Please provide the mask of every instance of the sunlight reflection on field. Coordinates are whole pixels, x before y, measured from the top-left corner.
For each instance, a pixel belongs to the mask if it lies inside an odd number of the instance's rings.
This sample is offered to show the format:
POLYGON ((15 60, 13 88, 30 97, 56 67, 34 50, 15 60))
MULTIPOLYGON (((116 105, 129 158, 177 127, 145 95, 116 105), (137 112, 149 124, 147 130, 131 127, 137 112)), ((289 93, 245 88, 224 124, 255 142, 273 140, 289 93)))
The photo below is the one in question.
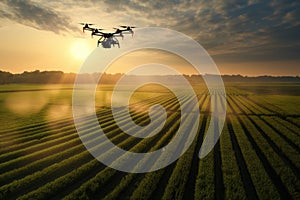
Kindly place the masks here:
POLYGON ((16 92, 18 93, 13 93, 9 94, 7 98, 5 100, 5 104, 8 109, 12 112, 16 114, 22 115, 26 115, 39 112, 44 106, 48 103, 49 97, 43 93, 39 92, 16 92))
POLYGON ((70 104, 66 101, 58 105, 56 105, 50 106, 48 110, 47 109, 46 119, 49 121, 64 119, 65 118, 71 116, 71 108, 70 104))

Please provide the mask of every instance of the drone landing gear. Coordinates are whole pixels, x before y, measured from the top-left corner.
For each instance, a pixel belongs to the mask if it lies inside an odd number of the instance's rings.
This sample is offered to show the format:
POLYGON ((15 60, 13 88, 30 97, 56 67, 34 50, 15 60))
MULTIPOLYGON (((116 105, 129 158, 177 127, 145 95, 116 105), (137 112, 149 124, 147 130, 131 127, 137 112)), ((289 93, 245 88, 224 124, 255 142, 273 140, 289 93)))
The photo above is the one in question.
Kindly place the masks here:
POLYGON ((112 41, 113 47, 116 43, 118 46, 118 48, 120 48, 120 44, 117 38, 115 36, 113 41, 112 39, 112 41))
POLYGON ((97 47, 99 47, 99 43, 100 45, 105 39, 104 40, 102 35, 98 40, 97 45, 97 47))

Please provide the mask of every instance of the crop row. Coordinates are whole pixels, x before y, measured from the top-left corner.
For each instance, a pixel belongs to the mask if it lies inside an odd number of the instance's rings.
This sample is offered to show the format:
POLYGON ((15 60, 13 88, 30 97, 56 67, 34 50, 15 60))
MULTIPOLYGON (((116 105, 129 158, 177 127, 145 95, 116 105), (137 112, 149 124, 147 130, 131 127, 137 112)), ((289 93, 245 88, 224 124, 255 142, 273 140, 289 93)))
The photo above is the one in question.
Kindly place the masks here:
MULTIPOLYGON (((252 142, 253 147, 256 151, 257 154, 261 160, 264 167, 268 173, 269 177, 273 182, 282 198, 291 198, 290 194, 295 195, 297 190, 297 177, 293 173, 290 167, 286 165, 286 164, 280 155, 281 151, 276 151, 277 146, 271 141, 269 137, 266 136, 263 131, 250 117, 245 115, 238 117, 239 121, 243 128, 248 138, 248 140, 252 142), (285 170, 285 175, 282 175, 282 170, 285 170), (268 148, 271 146, 273 148, 268 148)), ((234 104, 243 112, 243 108, 237 103, 233 99, 234 104)))
MULTIPOLYGON (((49 167, 45 168, 41 171, 28 176, 25 176, 27 177, 19 180, 21 181, 15 181, 12 183, 8 185, 1 187, 1 191, 4 191, 3 194, 14 191, 20 191, 19 187, 20 188, 25 187, 26 183, 31 182, 31 183, 35 180, 40 180, 39 177, 46 177, 51 175, 51 178, 56 176, 53 176, 53 173, 57 173, 58 169, 59 168, 63 170, 63 173, 67 173, 66 169, 70 168, 70 166, 74 167, 74 165, 79 164, 79 165, 80 166, 84 164, 80 162, 80 158, 85 160, 83 161, 87 161, 91 160, 91 157, 87 151, 85 151, 81 153, 70 158, 64 160, 58 164, 53 165, 49 167), (86 160, 84 159, 88 159, 89 160, 86 160)), ((119 134, 114 137, 116 138, 112 138, 113 141, 118 139, 120 134, 119 134)), ((112 134, 118 129, 116 129, 112 131, 109 133, 112 134)), ((95 140, 95 139, 99 140, 101 138, 92 138, 94 137, 90 138, 95 140)), ((105 145, 105 143, 101 143, 97 145, 105 145)), ((91 143, 95 142, 92 139, 91 143)), ((123 141, 121 140, 119 139, 119 141, 123 141)))
MULTIPOLYGON (((89 192, 85 192, 88 191, 93 191, 89 193, 95 193, 100 190, 102 194, 106 192, 100 189, 105 185, 103 185, 107 180, 104 182, 100 180, 103 180, 108 175, 106 174, 110 172, 113 174, 108 176, 112 176, 117 172, 113 172, 109 171, 109 172, 102 174, 97 175, 94 179, 91 180, 86 183, 80 188, 78 190, 66 197, 67 199, 71 199, 75 197, 76 196, 87 196, 89 192), (98 184, 100 181, 101 185, 98 184), (96 184, 97 186, 94 185, 96 184)), ((165 142, 170 140, 172 136, 177 129, 177 125, 173 126, 174 124, 179 123, 179 119, 173 122, 175 123, 170 123, 170 121, 167 123, 169 127, 169 128, 162 136, 158 141, 144 140, 137 144, 135 151, 137 150, 140 151, 143 149, 153 146, 151 149, 155 149, 162 146, 165 142)), ((125 183, 133 179, 134 179, 134 175, 129 175, 120 180, 123 180, 110 195, 111 196, 117 196, 120 192, 126 185, 125 183)), ((178 118, 179 113, 175 112, 177 113, 172 114, 172 116, 178 118)), ((188 105, 189 101, 186 101, 183 106, 188 105)), ((143 163, 138 163, 138 166, 141 166, 146 160, 144 162, 140 161, 143 163)), ((113 162, 123 162, 118 159, 113 162)), ((126 160, 126 156, 122 158, 122 160, 126 160)), ((151 166, 148 161, 146 164, 151 166)), ((174 120, 175 118, 174 119, 170 118, 169 120, 174 120)))
MULTIPOLYGON (((147 173, 141 181, 141 182, 137 184, 137 188, 134 191, 131 197, 131 198, 135 199, 139 197, 145 199, 150 199, 154 194, 158 194, 154 192, 157 188, 158 184, 161 188, 163 184, 159 181, 163 178, 164 180, 168 180, 166 178, 167 171, 171 171, 170 166, 168 167, 154 172, 148 173, 147 173)), ((117 198, 124 189, 131 182, 133 181, 136 176, 135 174, 130 174, 126 176, 121 180, 120 184, 116 185, 115 189, 104 198, 106 199, 117 198)), ((161 146, 172 138, 171 134, 167 134, 170 132, 170 133, 175 132, 176 129, 177 131, 177 126, 179 126, 179 121, 176 122, 170 124, 174 124, 172 125, 166 135, 161 138, 162 139, 158 141, 157 145, 161 146)), ((199 101, 199 105, 203 105, 203 103, 206 98, 207 97, 203 95, 199 101)), ((159 162, 159 158, 158 158, 156 162, 159 162)), ((171 173, 172 172, 168 173, 171 177, 171 173)))
MULTIPOLYGON (((0 161, 1 159, 3 163, 9 159, 13 159, 17 157, 15 156, 23 155, 25 151, 28 155, 28 152, 35 152, 46 148, 62 142, 68 140, 72 139, 77 136, 76 132, 73 125, 71 126, 66 125, 63 129, 59 129, 54 131, 49 131, 50 136, 42 138, 40 141, 32 140, 32 138, 27 138, 28 142, 23 142, 21 146, 17 144, 13 145, 6 149, 7 154, 2 154, 0 157, 0 161), (18 149, 20 150, 15 150, 18 149)), ((109 113, 104 114, 100 116, 99 117, 102 126, 108 126, 109 124, 114 125, 113 121, 108 116, 109 113)), ((123 119, 126 119, 125 113, 122 109, 121 112, 123 112, 123 119)), ((85 119, 85 123, 91 121, 88 119, 89 118, 85 119)), ((137 115, 133 117, 139 119, 139 115, 137 115)), ((88 126, 86 126, 86 130, 87 129, 91 128, 88 126)))
MULTIPOLYGON (((10 186, 9 189, 10 187, 9 191, 11 191, 11 188, 15 188, 10 186)), ((21 181, 23 180, 22 178, 21 181)), ((4 189, 5 191, 5 186, 4 189)), ((133 117, 135 117, 134 115, 133 117)), ((113 132, 114 132, 114 131, 113 130, 113 132)), ((69 160, 69 159, 68 158, 68 160, 69 160)), ((27 178, 27 180, 28 180, 28 179, 27 178)), ((25 179, 25 181, 26 181, 26 180, 25 179)), ((3 189, 3 188, 2 187, 2 189, 3 189)))
MULTIPOLYGON (((274 117, 272 118, 264 116, 259 116, 259 120, 256 121, 261 121, 265 123, 261 123, 261 127, 270 127, 270 129, 278 135, 285 141, 287 142, 289 146, 293 147, 299 154, 300 152, 300 148, 299 150, 300 145, 299 140, 300 139, 299 136, 292 133, 286 127, 279 123, 273 123, 273 121, 274 117)), ((237 101, 240 107, 242 105, 249 110, 251 114, 254 114, 253 107, 250 107, 247 103, 247 101, 237 101)), ((286 121, 285 120, 284 124, 290 123, 286 121)), ((270 131, 271 130, 267 131, 270 132, 270 131)))
MULTIPOLYGON (((236 138, 239 145, 246 164, 246 168, 249 173, 254 186, 258 197, 261 199, 271 198, 272 199, 278 199, 279 195, 273 183, 269 177, 267 172, 264 167, 262 162, 258 156, 251 135, 247 134, 241 125, 239 117, 234 116, 229 116, 230 124, 232 124, 234 135, 236 138), (251 138, 249 141, 249 136, 251 138)), ((232 109, 234 113, 237 113, 238 107, 233 103, 231 99, 227 99, 228 101, 228 106, 232 109)))
MULTIPOLYGON (((173 95, 164 95, 133 104, 129 106, 131 118, 135 123, 141 126, 151 124, 158 127, 158 123, 163 116, 154 113, 154 121, 150 121, 147 111, 152 105, 159 104, 163 105, 167 113, 167 120, 162 130, 158 132, 155 136, 143 139, 128 135, 121 130, 114 121, 111 109, 104 107, 97 111, 98 121, 106 135, 97 135, 98 127, 94 127, 90 117, 83 118, 81 123, 82 129, 81 137, 92 147, 92 151, 102 148, 108 151, 102 152, 101 157, 111 159, 112 164, 122 163, 127 165, 130 161, 130 153, 113 159, 114 149, 107 149, 108 145, 107 138, 117 146, 131 152, 150 152, 164 147, 173 140, 181 124, 181 129, 185 135, 189 132, 188 128, 198 129, 197 135, 189 148, 177 161, 166 167, 153 172, 140 174, 120 172, 104 165, 94 158, 86 150, 77 134, 74 126, 68 118, 58 121, 52 121, 49 126, 42 122, 36 126, 23 126, 24 130, 12 129, 7 134, 1 133, 1 145, 11 145, 1 149, 0 160, 0 199, 85 199, 89 198, 96 199, 201 199, 205 198, 252 199, 285 199, 300 198, 300 162, 298 158, 300 153, 299 132, 299 123, 296 117, 285 117, 283 111, 278 111, 276 107, 257 99, 249 93, 239 93, 238 89, 230 88, 227 92, 227 117, 221 137, 211 152, 203 159, 198 160, 198 153, 203 142, 208 125, 213 125, 215 130, 220 129, 217 117, 212 115, 212 111, 216 110, 219 115, 226 105, 222 103, 225 95, 214 89, 211 97, 207 90, 202 94, 197 96, 201 112, 199 124, 192 124, 196 116, 192 113, 181 113, 179 101, 187 108, 193 110, 190 96, 181 95, 177 100, 173 95), (56 126, 58 129, 49 129, 56 126)), ((150 169, 160 163, 172 158, 172 150, 167 157, 160 155, 150 161, 147 157, 136 164, 137 168, 142 166, 150 169)), ((125 107, 121 107, 118 111, 121 117, 119 122, 132 131, 138 134, 134 127, 129 127, 125 107)), ((178 135, 175 146, 180 147, 187 145, 184 135, 178 135)))

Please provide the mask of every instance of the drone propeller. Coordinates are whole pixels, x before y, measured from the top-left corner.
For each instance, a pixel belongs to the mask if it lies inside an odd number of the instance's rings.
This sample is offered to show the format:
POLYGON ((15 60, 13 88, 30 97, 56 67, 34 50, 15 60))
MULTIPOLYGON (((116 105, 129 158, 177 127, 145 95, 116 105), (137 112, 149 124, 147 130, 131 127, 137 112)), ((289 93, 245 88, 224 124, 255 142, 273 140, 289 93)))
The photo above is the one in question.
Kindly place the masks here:
POLYGON ((124 31, 129 31, 132 35, 133 38, 134 31, 131 29, 135 28, 139 28, 135 26, 129 26, 121 25, 118 27, 121 27, 125 29, 126 30, 121 30, 124 31))
POLYGON ((115 28, 116 32, 117 33, 119 33, 125 30, 121 30, 118 28, 113 27, 114 30, 115 28))
POLYGON ((139 27, 131 26, 120 25, 120 27, 125 28, 137 28, 139 27))
POLYGON ((80 23, 78 24, 85 25, 90 25, 91 26, 96 24, 88 23, 80 23))
POLYGON ((101 31, 101 30, 105 30, 106 29, 96 28, 92 30, 91 36, 93 39, 93 35, 99 34, 103 34, 101 31))

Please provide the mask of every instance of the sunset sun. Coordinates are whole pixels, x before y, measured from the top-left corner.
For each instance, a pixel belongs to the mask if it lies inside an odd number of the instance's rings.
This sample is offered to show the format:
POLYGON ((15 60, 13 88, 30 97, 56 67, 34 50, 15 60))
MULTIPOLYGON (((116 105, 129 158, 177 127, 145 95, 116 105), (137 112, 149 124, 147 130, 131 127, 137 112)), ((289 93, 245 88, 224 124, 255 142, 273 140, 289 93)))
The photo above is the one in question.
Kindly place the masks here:
POLYGON ((80 41, 76 41, 72 44, 71 49, 71 54, 74 58, 79 60, 83 60, 90 54, 91 50, 91 49, 88 44, 84 41, 78 40, 80 41))

